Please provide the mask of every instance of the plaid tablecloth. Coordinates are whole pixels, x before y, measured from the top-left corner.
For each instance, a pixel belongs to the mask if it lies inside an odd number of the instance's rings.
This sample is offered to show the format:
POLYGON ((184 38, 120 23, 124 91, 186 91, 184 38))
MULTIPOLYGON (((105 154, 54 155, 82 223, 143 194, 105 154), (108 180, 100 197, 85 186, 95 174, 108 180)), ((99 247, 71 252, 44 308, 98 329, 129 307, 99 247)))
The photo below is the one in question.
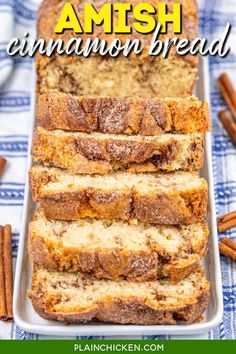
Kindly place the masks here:
MULTIPOLYGON (((6 44, 13 36, 21 37, 25 31, 35 32, 36 13, 40 0, 0 0, 0 155, 8 159, 8 166, 0 183, 0 224, 10 223, 13 228, 13 252, 14 262, 16 259, 23 203, 24 187, 27 178, 26 167, 26 159, 28 139, 28 125, 30 118, 30 94, 29 80, 32 73, 32 59, 19 57, 9 58, 5 50, 6 44)), ((200 5, 200 32, 207 38, 211 39, 221 35, 228 20, 232 25, 232 30, 229 40, 231 44, 231 53, 226 58, 210 57, 211 107, 213 126, 213 158, 216 204, 218 216, 236 209, 236 148, 228 138, 217 118, 217 112, 225 107, 216 86, 216 79, 221 72, 227 71, 236 84, 236 0, 201 0, 200 5)), ((190 338, 229 339, 235 339, 236 335, 236 264, 222 256, 221 264, 223 279, 224 313, 222 321, 218 327, 208 333, 190 338)), ((42 339, 47 337, 24 332, 13 323, 9 324, 0 322, 0 339, 42 339)), ((157 336, 153 335, 145 338, 158 339, 171 339, 173 336, 157 336)), ((224 233, 233 238, 236 239, 236 229, 224 233)), ((98 339, 103 337, 89 337, 98 339)))

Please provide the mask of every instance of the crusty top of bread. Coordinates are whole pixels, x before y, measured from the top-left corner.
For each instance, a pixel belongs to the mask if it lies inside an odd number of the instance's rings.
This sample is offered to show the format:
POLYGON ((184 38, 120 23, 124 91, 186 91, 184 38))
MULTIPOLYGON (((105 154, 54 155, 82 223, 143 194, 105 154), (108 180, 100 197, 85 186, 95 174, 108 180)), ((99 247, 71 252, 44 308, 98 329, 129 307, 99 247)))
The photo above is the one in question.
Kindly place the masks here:
MULTIPOLYGON (((89 37, 92 38, 98 37, 101 39, 106 39, 109 43, 115 38, 125 39, 125 35, 113 34, 108 35, 103 33, 103 26, 94 26, 94 34, 76 34, 71 30, 67 30, 62 34, 55 34, 54 30, 58 19, 65 3, 69 2, 73 4, 75 9, 79 12, 79 17, 82 24, 83 22, 83 5, 85 1, 81 0, 72 0, 68 1, 64 0, 44 0, 40 8, 38 15, 38 37, 46 39, 53 38, 61 38, 66 41, 72 37, 78 37, 84 40, 89 37)), ((160 35, 159 38, 163 40, 167 37, 172 38, 176 36, 180 38, 188 38, 193 39, 197 36, 198 18, 198 12, 196 0, 179 0, 178 2, 183 5, 183 9, 182 34, 175 34, 174 35, 171 22, 168 26, 168 35, 160 35)), ((152 35, 143 35, 138 33, 133 30, 132 34, 128 35, 127 38, 134 39, 139 38, 142 42, 144 50, 147 50, 151 40, 152 35)), ((147 0, 146 3, 151 3, 155 8, 160 2, 168 4, 170 11, 171 11, 174 0, 147 0)), ((183 60, 187 60, 194 66, 196 66, 198 62, 197 56, 189 56, 178 57, 183 60)), ((103 1, 97 0, 92 3, 98 11, 105 2, 103 1)), ((124 0, 120 2, 128 2, 134 5, 141 2, 140 0, 124 0)), ((175 56, 175 50, 171 50, 168 57, 175 56)), ((113 22, 114 26, 117 21, 117 17, 116 14, 113 22)), ((128 16, 128 21, 132 22, 132 16, 128 16)), ((116 3, 116 0, 111 0, 110 3, 116 3)), ((138 59, 143 57, 137 56, 138 59)))
POLYGON ((141 98, 109 97, 75 96, 59 92, 50 92, 39 96, 37 100, 36 111, 37 120, 39 125, 49 130, 60 129, 73 131, 110 133, 117 134, 138 134, 146 136, 151 135, 159 135, 170 132, 187 134, 198 133, 204 133, 210 130, 210 121, 209 108, 207 102, 199 100, 193 96, 184 98, 168 99, 160 99, 156 98, 146 99, 141 98))

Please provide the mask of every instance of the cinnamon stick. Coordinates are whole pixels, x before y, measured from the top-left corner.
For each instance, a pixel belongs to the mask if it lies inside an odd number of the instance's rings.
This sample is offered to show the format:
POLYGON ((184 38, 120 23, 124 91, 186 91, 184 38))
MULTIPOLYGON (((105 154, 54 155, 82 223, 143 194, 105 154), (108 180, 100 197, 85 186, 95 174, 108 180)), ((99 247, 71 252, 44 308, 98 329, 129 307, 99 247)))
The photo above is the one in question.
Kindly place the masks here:
POLYGON ((12 305, 13 293, 13 278, 12 257, 12 243, 11 230, 11 226, 7 224, 4 228, 4 256, 5 276, 6 300, 6 303, 8 320, 11 320, 13 317, 12 305))
POLYGON ((224 100, 231 112, 236 123, 236 93, 234 89, 233 85, 229 77, 226 73, 224 73, 217 79, 218 87, 221 93, 224 100))
POLYGON ((222 123, 223 126, 227 132, 233 143, 236 145, 236 124, 230 115, 225 111, 220 111, 218 115, 219 118, 222 123))
POLYGON ((0 177, 2 175, 7 161, 5 161, 7 160, 1 157, 0 158, 0 177))
POLYGON ((220 253, 230 258, 234 261, 236 261, 236 242, 227 238, 223 238, 219 243, 219 247, 220 253))
POLYGON ((234 211, 224 215, 217 218, 217 224, 218 232, 223 232, 234 227, 236 227, 236 211, 234 211))
POLYGON ((5 319, 7 315, 6 302, 5 282, 4 261, 4 256, 3 258, 4 250, 4 231, 2 226, 0 226, 0 319, 5 319))
POLYGON ((225 237, 221 239, 221 243, 222 242, 227 246, 231 248, 232 250, 236 251, 236 242, 227 237, 225 237))
POLYGON ((4 227, 0 226, 0 319, 4 321, 9 321, 13 319, 12 303, 13 293, 13 275, 12 262, 11 227, 9 224, 4 227))

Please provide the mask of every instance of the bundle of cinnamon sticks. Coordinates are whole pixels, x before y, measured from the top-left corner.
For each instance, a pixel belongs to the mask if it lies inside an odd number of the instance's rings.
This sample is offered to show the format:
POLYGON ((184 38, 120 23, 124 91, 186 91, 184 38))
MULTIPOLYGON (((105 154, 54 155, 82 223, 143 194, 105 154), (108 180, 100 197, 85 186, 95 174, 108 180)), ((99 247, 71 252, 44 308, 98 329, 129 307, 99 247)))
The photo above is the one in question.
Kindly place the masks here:
POLYGON ((12 247, 11 232, 11 228, 10 224, 5 226, 0 226, 0 320, 7 321, 11 321, 13 318, 12 304, 13 292, 13 280, 12 257, 12 247))
MULTIPOLYGON (((229 77, 225 72, 217 80, 218 87, 225 102, 227 107, 231 114, 226 111, 220 111, 218 115, 220 120, 222 124, 229 136, 232 142, 236 145, 236 92, 232 83, 229 77)), ((227 237, 223 237, 219 243, 220 253, 236 261, 236 242, 232 240, 227 237)), ((232 212, 217 218, 218 230, 219 232, 223 232, 236 226, 236 211, 232 212)))
POLYGON ((217 81, 218 87, 225 102, 231 114, 224 110, 225 111, 220 111, 218 115, 221 122, 226 131, 234 144, 236 145, 236 92, 231 81, 229 77, 226 73, 223 73, 218 79, 217 81))
MULTIPOLYGON (((232 212, 224 215, 217 218, 217 222, 218 232, 220 233, 230 229, 234 227, 236 227, 236 210, 232 212)), ((223 237, 219 243, 219 245, 220 253, 230 258, 234 261, 236 261, 236 242, 232 240, 227 237, 223 237)))

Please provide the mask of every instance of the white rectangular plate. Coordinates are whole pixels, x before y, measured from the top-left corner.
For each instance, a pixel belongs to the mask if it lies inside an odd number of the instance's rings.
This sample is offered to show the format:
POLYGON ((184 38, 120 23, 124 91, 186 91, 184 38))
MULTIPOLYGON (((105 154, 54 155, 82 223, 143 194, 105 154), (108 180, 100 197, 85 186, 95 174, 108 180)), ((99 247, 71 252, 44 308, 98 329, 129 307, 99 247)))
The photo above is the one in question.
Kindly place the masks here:
MULTIPOLYGON (((97 323, 74 325, 67 325, 54 321, 47 321, 38 316, 34 310, 27 295, 27 290, 31 285, 31 277, 32 267, 28 256, 27 247, 27 232, 28 224, 32 217, 35 207, 32 201, 28 184, 25 189, 24 208, 21 232, 20 237, 15 280, 13 305, 14 311, 14 318, 17 325, 24 330, 33 333, 48 335, 75 336, 86 335, 103 335, 112 336, 155 335, 159 334, 188 335, 199 334, 211 329, 217 325, 222 318, 223 310, 222 289, 216 221, 212 168, 211 141, 211 135, 206 133, 205 154, 205 160, 204 167, 201 174, 208 181, 209 187, 209 198, 207 219, 210 231, 209 250, 203 262, 207 277, 211 283, 211 293, 209 305, 203 322, 189 325, 149 325, 145 326, 139 325, 121 325, 97 323)), ((209 101, 209 87, 208 66, 207 59, 201 60, 199 70, 199 79, 196 89, 196 94, 200 99, 209 101)), ((32 164, 32 160, 30 156, 31 140, 33 131, 35 124, 34 99, 32 99, 32 121, 30 129, 30 135, 28 157, 28 169, 32 164)))

